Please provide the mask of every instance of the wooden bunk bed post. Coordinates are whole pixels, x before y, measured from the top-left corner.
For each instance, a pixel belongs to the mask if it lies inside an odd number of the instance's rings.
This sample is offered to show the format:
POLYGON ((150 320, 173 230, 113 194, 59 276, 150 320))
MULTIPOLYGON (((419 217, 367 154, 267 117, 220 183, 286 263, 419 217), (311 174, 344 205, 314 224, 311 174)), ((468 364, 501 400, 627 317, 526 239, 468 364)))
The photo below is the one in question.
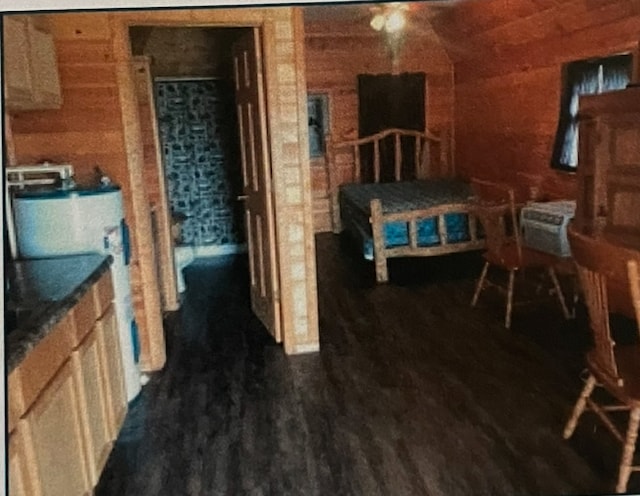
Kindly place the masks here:
MULTIPOLYGON (((416 179, 422 179, 422 164, 421 160, 422 152, 422 139, 419 135, 415 137, 414 158, 414 172, 416 179)), ((425 142, 425 146, 427 145, 425 142)))
POLYGON ((358 144, 354 144, 354 152, 353 150, 354 157, 353 174, 354 182, 359 183, 361 182, 361 166, 360 145, 358 144))
POLYGON ((395 181, 399 181, 403 178, 401 177, 402 167, 402 154, 401 137, 399 133, 395 133, 394 148, 395 153, 394 158, 394 173, 395 181))
POLYGON ((374 148, 374 182, 379 184, 380 180, 381 169, 380 160, 380 146, 379 148, 380 139, 373 140, 374 148))
POLYGON ((388 282, 388 273, 384 232, 383 214, 382 209, 382 204, 379 199, 371 200, 371 219, 370 219, 372 231, 374 259, 375 265, 376 279, 378 283, 384 282, 388 282))
POLYGON ((439 150, 439 170, 440 176, 442 176, 451 177, 453 171, 450 170, 450 165, 451 157, 450 152, 452 143, 450 139, 449 132, 445 129, 443 129, 440 135, 439 150))

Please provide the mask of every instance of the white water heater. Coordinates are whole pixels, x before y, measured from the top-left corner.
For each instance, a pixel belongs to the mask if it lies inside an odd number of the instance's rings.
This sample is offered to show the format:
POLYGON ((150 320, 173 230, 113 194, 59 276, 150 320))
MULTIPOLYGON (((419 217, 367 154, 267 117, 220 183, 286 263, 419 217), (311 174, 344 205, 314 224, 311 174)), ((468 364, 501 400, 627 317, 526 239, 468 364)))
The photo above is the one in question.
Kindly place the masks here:
POLYGON ((119 336, 127 396, 129 402, 137 396, 141 388, 140 372, 137 364, 139 352, 137 329, 133 312, 129 271, 129 237, 123 214, 122 195, 119 186, 107 185, 94 188, 27 190, 15 192, 13 205, 18 255, 22 258, 49 258, 76 254, 93 253, 109 254, 114 258, 111 267, 114 290, 114 304, 119 330, 119 336))

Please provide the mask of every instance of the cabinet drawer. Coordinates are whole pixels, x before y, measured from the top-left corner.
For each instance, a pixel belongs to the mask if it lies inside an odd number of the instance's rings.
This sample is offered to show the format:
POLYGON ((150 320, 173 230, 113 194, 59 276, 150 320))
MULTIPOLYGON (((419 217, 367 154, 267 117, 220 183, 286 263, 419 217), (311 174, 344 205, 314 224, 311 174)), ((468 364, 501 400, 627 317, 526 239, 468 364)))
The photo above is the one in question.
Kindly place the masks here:
POLYGON ((24 410, 28 410, 37 397, 56 373, 68 357, 72 349, 73 333, 74 327, 68 314, 50 332, 26 357, 17 369, 19 373, 17 377, 19 386, 17 390, 19 395, 16 401, 18 407, 22 403, 24 410))
POLYGON ((75 329, 75 333, 73 345, 74 348, 80 344, 80 343, 93 327, 98 316, 94 294, 95 288, 92 288, 83 296, 73 309, 72 312, 74 319, 75 329))

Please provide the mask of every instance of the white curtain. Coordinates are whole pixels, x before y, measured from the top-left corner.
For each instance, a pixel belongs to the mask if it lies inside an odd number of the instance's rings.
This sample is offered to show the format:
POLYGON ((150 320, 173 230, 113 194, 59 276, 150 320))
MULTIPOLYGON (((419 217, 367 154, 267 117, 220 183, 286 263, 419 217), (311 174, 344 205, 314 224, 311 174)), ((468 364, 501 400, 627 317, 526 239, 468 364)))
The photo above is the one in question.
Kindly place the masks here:
POLYGON ((578 163, 578 121, 579 97, 583 95, 591 95, 615 90, 624 89, 629 82, 632 58, 630 54, 588 61, 582 61, 571 63, 567 68, 565 93, 563 97, 553 162, 557 165, 567 168, 575 168, 578 163))

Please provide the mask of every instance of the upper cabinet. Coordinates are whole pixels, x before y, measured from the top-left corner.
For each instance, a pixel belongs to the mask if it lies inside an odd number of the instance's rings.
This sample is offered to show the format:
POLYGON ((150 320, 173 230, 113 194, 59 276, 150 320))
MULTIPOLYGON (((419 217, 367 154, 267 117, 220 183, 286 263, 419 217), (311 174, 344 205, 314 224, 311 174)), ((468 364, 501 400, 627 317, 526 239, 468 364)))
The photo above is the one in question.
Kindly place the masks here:
POLYGON ((34 110, 59 108, 62 103, 60 84, 54 43, 53 38, 40 18, 36 16, 5 16, 3 34, 4 58, 5 106, 10 111, 34 110))

